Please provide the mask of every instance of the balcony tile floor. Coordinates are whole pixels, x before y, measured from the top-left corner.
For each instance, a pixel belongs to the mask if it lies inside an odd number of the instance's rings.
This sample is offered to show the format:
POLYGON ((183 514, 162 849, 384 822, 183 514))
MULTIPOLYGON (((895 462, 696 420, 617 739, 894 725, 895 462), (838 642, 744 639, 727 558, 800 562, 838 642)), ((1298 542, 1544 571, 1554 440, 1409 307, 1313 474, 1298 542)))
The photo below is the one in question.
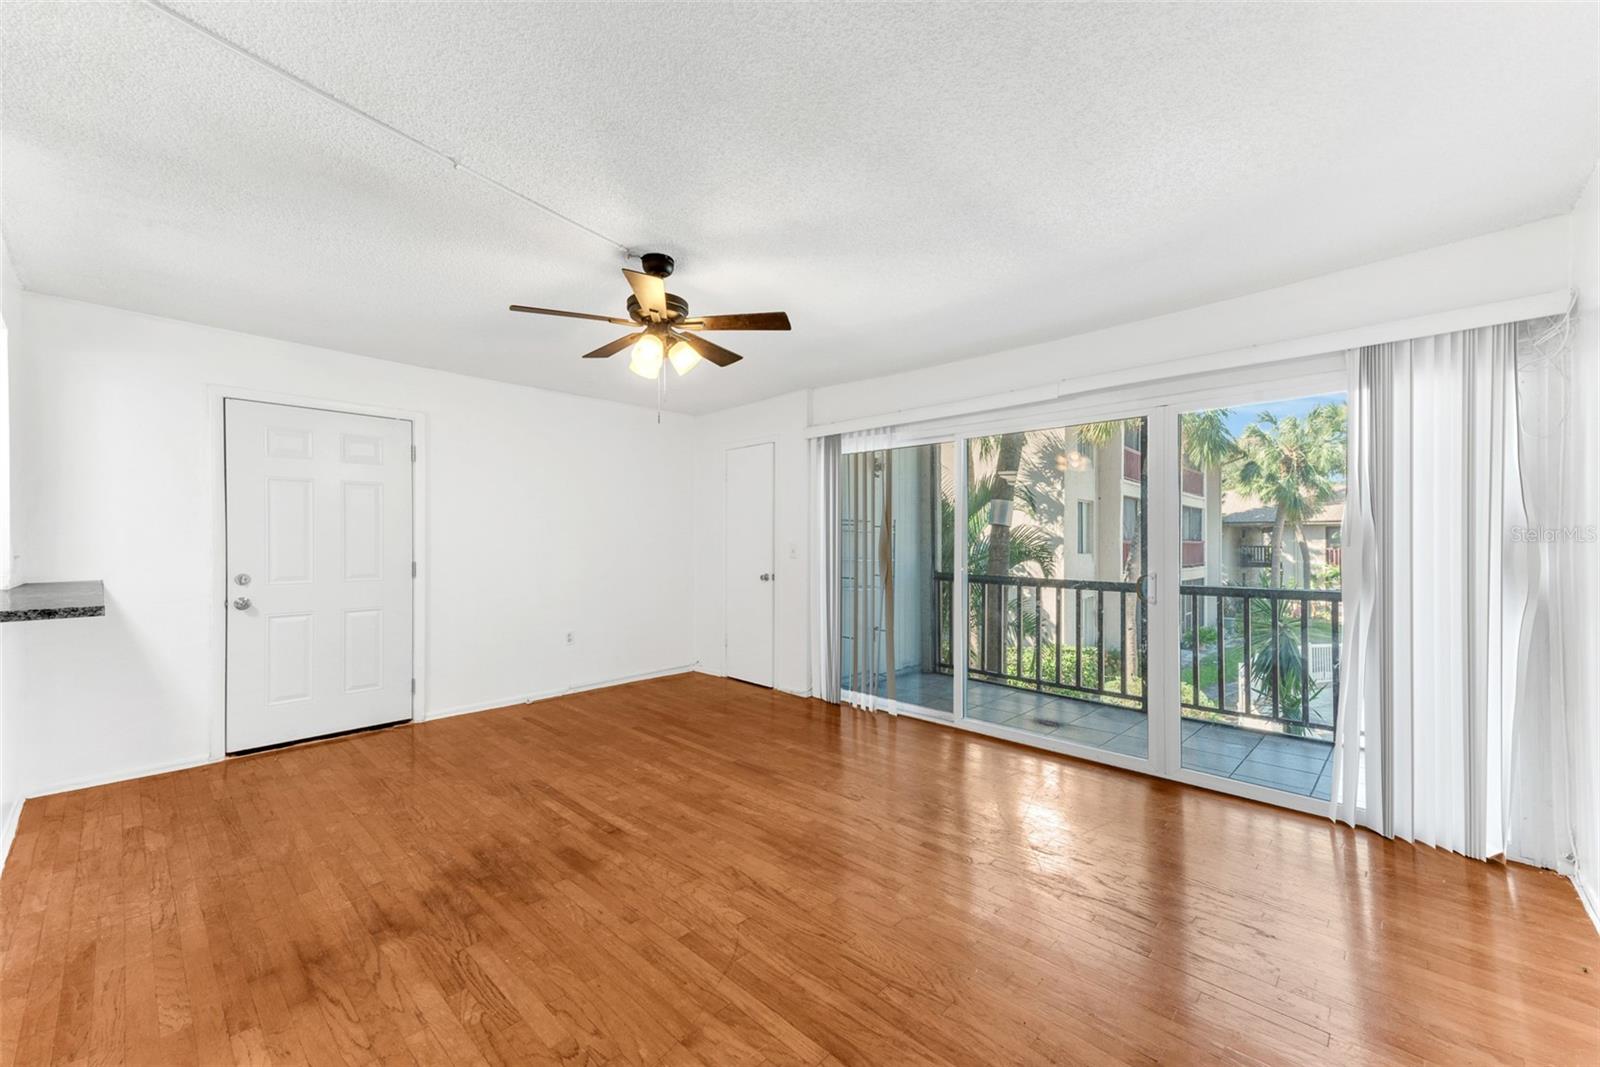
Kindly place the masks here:
MULTIPOLYGON (((1186 768, 1301 795, 1327 800, 1331 787, 1331 743, 1187 719, 1182 724, 1182 764, 1186 768)), ((1147 753, 1148 724, 1143 712, 976 681, 969 686, 967 713, 971 718, 1140 758, 1147 753)), ((953 710, 953 678, 909 669, 895 676, 897 701, 947 713, 953 710)))

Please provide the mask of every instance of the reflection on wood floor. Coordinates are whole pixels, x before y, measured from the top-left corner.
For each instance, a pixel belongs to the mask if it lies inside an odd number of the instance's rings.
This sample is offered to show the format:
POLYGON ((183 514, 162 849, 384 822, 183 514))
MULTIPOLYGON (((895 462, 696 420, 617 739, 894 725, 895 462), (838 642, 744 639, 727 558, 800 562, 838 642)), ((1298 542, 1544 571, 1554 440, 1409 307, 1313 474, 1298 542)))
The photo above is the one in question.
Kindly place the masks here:
POLYGON ((1600 1057, 1600 943, 1566 880, 1388 842, 1308 817, 915 721, 846 710, 705 676, 685 675, 324 743, 28 802, 1 884, 0 1060, 7 1064, 446 1063, 685 1064, 1391 1064, 1513 1062, 1595 1063, 1600 1057))

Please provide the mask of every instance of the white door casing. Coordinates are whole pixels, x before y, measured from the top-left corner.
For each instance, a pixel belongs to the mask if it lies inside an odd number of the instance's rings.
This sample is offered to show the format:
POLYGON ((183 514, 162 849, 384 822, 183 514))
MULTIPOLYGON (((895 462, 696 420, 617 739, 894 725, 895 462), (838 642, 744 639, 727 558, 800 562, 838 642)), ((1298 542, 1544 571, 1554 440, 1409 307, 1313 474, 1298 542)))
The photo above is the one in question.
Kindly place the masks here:
POLYGON ((411 719, 413 699, 412 428, 410 421, 230 398, 224 402, 226 505, 226 751, 234 752, 411 719))
POLYGON ((774 684, 774 596, 776 585, 774 562, 774 445, 767 442, 726 451, 725 516, 726 674, 730 677, 770 687, 774 684))

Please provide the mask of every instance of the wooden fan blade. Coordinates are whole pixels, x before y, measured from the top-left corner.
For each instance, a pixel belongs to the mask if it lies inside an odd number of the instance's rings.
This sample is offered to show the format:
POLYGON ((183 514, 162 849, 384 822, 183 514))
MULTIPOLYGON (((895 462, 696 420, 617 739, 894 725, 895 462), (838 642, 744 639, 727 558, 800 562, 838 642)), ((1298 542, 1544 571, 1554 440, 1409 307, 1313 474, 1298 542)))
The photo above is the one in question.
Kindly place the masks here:
POLYGON ((607 358, 619 352, 633 344, 645 334, 641 330, 640 332, 625 336, 585 354, 582 358, 587 359, 607 358))
POLYGON ((743 357, 700 336, 684 334, 680 336, 704 359, 720 367, 725 367, 741 360, 743 357))
POLYGON ((786 331, 792 328, 787 314, 782 312, 766 312, 741 314, 703 316, 684 320, 679 326, 685 328, 707 330, 786 331))
POLYGON ((638 324, 629 319, 560 310, 518 305, 509 305, 511 311, 599 321, 626 326, 634 326, 638 324))
POLYGON ((641 311, 658 319, 664 317, 667 312, 666 295, 663 278, 624 268, 622 269, 639 303, 641 311))

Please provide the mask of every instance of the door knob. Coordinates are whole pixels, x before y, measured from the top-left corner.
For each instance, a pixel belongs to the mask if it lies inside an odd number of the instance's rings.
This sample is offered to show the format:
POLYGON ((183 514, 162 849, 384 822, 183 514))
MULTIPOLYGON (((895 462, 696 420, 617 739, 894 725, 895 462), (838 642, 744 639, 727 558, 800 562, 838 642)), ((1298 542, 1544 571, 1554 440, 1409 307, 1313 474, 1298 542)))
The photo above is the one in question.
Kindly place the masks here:
POLYGON ((251 600, 247 597, 240 596, 234 599, 232 605, 236 610, 243 611, 249 609, 252 604, 251 600))

